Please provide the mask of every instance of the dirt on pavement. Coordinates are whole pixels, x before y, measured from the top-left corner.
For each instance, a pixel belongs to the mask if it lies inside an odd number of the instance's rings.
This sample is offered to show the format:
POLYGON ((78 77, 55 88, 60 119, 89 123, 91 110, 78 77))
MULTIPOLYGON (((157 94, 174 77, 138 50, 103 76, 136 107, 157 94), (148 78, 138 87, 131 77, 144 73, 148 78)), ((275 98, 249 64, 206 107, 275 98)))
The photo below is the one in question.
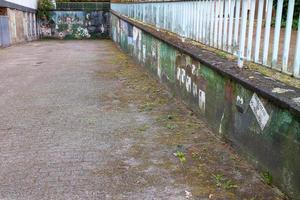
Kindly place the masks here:
POLYGON ((262 199, 282 199, 276 191, 242 158, 235 153, 227 144, 216 138, 205 121, 197 118, 163 86, 142 67, 137 65, 131 58, 121 52, 111 40, 100 41, 40 41, 12 47, 0 51, 0 199, 22 199, 27 200, 56 199, 169 199, 237 199, 247 200, 262 199))

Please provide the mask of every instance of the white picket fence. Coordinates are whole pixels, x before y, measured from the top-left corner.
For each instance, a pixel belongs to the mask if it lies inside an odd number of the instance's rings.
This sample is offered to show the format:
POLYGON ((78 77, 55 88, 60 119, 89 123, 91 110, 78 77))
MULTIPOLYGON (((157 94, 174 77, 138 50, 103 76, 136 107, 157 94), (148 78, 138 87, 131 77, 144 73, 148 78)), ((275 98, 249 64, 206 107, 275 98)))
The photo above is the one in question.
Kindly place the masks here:
POLYGON ((295 4, 295 0, 289 0, 285 28, 281 27, 283 15, 283 0, 277 0, 277 8, 273 10, 273 0, 201 0, 197 1, 166 2, 138 3, 115 3, 111 4, 111 9, 123 15, 155 26, 160 29, 164 29, 178 34, 183 37, 190 38, 211 47, 216 48, 238 56, 238 66, 242 68, 244 59, 272 68, 276 69, 296 77, 300 77, 300 22, 298 25, 298 30, 292 30, 293 15, 295 4), (272 26, 272 20, 275 21, 275 26, 272 26))

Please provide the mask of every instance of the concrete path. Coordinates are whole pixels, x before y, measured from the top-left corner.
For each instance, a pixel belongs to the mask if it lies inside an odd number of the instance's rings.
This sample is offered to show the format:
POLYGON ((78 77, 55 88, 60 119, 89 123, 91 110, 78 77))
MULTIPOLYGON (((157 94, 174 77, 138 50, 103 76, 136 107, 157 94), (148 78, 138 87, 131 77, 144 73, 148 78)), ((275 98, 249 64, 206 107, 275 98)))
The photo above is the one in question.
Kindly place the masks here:
POLYGON ((231 199, 280 199, 272 188, 264 183, 262 178, 242 159, 238 156, 225 144, 216 138, 204 122, 196 118, 163 87, 120 51, 112 42, 108 41, 47 41, 35 42, 0 50, 0 199, 15 200, 34 200, 51 199, 55 200, 98 199, 231 199))

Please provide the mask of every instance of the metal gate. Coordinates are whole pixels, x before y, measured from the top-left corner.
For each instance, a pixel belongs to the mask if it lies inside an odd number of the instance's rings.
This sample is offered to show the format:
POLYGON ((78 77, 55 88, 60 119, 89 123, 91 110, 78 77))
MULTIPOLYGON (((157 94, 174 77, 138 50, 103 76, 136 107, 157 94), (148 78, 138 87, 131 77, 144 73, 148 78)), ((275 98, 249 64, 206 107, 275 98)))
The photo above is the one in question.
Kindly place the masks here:
POLYGON ((8 16, 0 16, 0 47, 6 47, 10 45, 10 40, 9 29, 8 16))

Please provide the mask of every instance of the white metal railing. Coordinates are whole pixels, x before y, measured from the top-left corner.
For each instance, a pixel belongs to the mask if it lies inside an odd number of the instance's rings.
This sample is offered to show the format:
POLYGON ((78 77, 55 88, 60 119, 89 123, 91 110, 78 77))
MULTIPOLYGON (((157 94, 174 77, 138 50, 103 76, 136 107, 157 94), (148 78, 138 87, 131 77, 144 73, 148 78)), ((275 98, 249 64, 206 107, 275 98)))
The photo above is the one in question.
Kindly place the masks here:
POLYGON ((233 54, 238 57, 238 65, 242 68, 244 59, 252 61, 300 78, 300 23, 298 23, 298 31, 292 29, 293 18, 294 14, 295 0, 288 0, 288 8, 286 16, 283 13, 283 0, 277 0, 277 5, 275 9, 273 5, 273 0, 200 0, 198 1, 166 2, 138 3, 123 4, 117 3, 111 4, 111 9, 123 15, 155 26, 160 29, 164 29, 176 33, 181 36, 195 40, 204 44, 233 54), (286 20, 285 27, 281 26, 283 16, 286 20), (275 26, 271 24, 275 21, 275 26))

